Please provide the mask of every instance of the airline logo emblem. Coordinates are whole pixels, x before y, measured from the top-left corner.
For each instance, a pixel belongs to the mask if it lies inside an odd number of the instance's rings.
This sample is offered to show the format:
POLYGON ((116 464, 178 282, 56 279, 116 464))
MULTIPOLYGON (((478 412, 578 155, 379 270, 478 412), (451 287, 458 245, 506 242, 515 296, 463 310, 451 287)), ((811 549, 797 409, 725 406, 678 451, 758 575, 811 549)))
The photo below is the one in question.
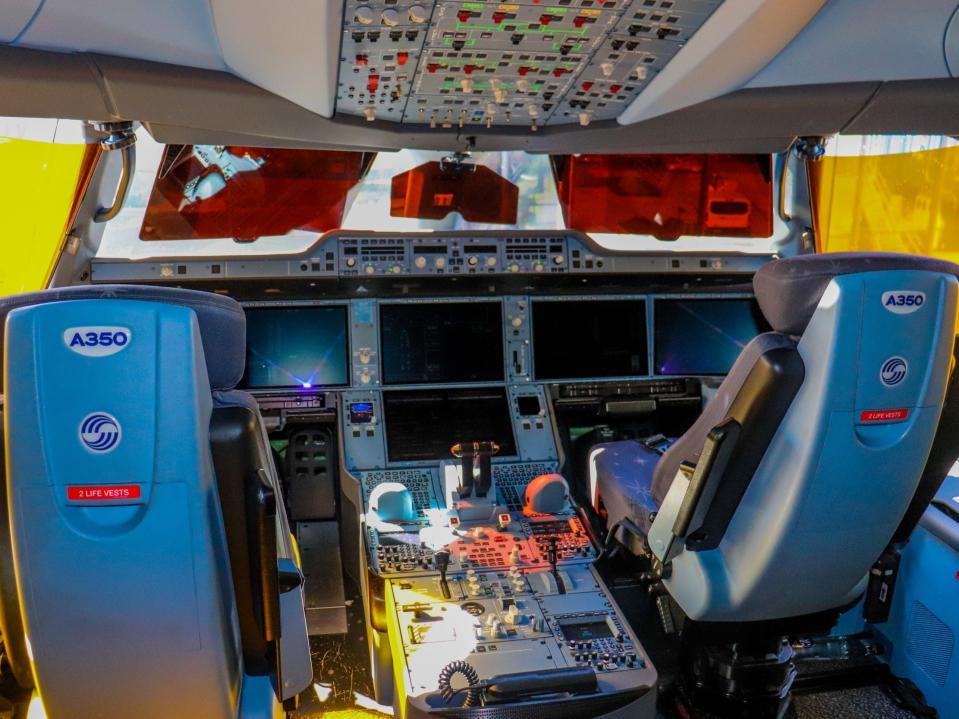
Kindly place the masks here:
POLYGON ((98 454, 107 453, 116 448, 120 441, 122 433, 121 426, 114 416, 103 412, 95 412, 86 416, 81 423, 79 430, 79 436, 82 443, 88 450, 98 454))
POLYGON ((908 372, 908 363, 904 358, 897 356, 893 356, 885 361, 882 365, 880 373, 880 379, 883 385, 887 387, 893 387, 900 384, 905 378, 908 372))
POLYGON ((63 332, 63 341, 71 351, 84 356, 95 357, 102 357, 115 354, 123 350, 129 343, 132 335, 129 328, 114 326, 86 326, 69 328, 63 332))
POLYGON ((883 307, 889 311, 896 314, 910 314, 916 311, 925 303, 926 297, 925 293, 919 291, 905 290, 896 290, 884 292, 881 299, 883 307))

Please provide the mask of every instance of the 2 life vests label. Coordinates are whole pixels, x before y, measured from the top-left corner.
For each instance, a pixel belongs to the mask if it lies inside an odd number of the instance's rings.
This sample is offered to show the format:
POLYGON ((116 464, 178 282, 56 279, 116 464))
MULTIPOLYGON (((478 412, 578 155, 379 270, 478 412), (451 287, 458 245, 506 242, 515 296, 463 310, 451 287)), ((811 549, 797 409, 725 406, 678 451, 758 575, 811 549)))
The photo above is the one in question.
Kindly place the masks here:
POLYGON ((127 485, 99 485, 67 486, 67 499, 71 502, 138 503, 141 499, 141 487, 135 483, 127 485))

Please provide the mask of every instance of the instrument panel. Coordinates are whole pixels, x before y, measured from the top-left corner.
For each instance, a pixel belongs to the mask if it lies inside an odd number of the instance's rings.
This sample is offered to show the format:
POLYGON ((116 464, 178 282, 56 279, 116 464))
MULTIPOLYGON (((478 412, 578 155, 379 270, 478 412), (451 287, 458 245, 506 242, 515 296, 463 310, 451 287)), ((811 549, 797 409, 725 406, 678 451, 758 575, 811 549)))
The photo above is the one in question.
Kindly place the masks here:
POLYGON ((339 230, 319 237, 314 245, 300 254, 227 258, 159 258, 132 262, 127 260, 95 259, 92 264, 92 280, 97 283, 118 282, 182 283, 247 281, 264 282, 301 279, 321 285, 334 282, 364 283, 371 280, 416 278, 496 280, 542 278, 560 282, 565 277, 602 280, 624 275, 659 277, 752 275, 771 257, 733 253, 625 253, 604 248, 582 233, 518 231, 505 234, 501 232, 442 232, 381 234, 339 230))
POLYGON ((342 33, 336 112, 367 119, 444 128, 512 126, 536 131, 542 125, 589 124, 595 120, 615 120, 684 46, 723 0, 523 0, 508 3, 453 0, 347 0, 342 33))

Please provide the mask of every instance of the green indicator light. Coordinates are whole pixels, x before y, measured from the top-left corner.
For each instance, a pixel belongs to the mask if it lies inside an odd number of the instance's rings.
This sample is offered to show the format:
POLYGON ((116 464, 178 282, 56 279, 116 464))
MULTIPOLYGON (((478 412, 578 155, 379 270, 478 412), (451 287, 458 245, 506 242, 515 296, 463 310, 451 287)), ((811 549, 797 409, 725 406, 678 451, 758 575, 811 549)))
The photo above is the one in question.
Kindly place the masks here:
POLYGON ((476 10, 482 11, 486 7, 484 3, 472 2, 466 2, 468 3, 463 3, 462 7, 463 9, 476 10))
POLYGON ((565 14, 568 8, 560 7, 553 7, 548 7, 546 8, 550 13, 565 14))

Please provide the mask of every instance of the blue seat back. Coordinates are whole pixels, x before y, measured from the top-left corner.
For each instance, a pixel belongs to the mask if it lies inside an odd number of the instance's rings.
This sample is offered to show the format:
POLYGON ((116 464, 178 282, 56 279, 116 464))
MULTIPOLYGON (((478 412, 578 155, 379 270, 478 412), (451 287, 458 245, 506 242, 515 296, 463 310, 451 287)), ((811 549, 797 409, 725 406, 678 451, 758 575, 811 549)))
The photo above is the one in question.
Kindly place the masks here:
MULTIPOLYGON (((774 327, 795 340, 803 371, 800 384, 718 541, 698 547, 692 533, 673 554, 667 588, 691 618, 706 621, 751 621, 798 616, 840 607, 863 592, 868 570, 889 542, 917 489, 942 409, 956 328, 957 286, 955 274, 934 268, 886 269, 871 267, 819 274, 818 300, 800 322, 767 311, 774 327)), ((663 555, 689 483, 681 472, 671 486, 648 535, 654 551, 663 555)), ((735 414, 738 402, 748 401, 740 391, 727 416, 735 414)), ((909 267, 909 262, 890 262, 891 266, 909 267)), ((733 368, 740 377, 749 368, 733 368)))
POLYGON ((215 719, 237 716, 242 667, 228 553, 210 455, 211 391, 196 314, 188 307, 133 300, 85 299, 22 307, 10 311, 6 321, 4 379, 6 392, 4 416, 12 545, 21 610, 36 681, 50 719, 199 716, 215 719))

